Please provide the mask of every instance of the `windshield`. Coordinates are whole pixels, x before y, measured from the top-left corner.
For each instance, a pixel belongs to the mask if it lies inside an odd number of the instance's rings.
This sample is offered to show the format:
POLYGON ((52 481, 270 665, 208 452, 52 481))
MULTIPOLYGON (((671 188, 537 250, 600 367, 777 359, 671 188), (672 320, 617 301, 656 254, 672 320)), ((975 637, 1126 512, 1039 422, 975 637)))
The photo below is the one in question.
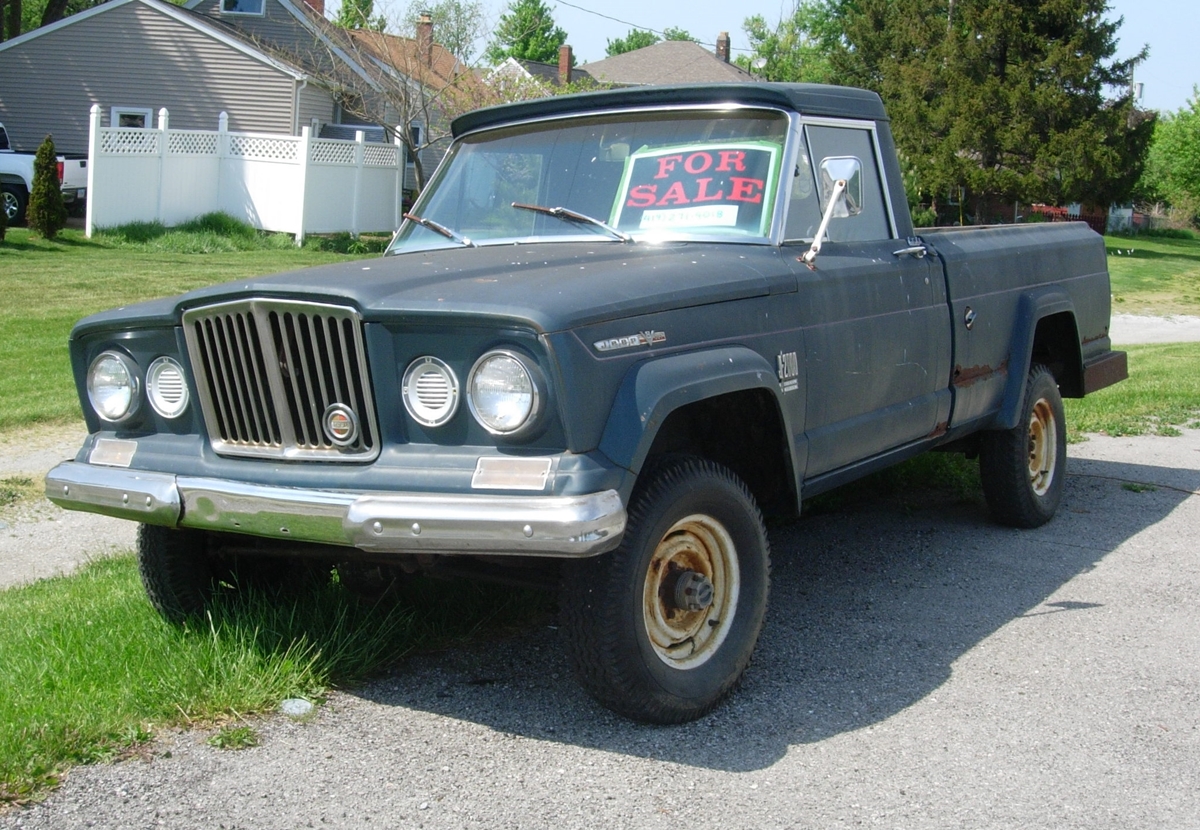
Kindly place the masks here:
POLYGON ((453 145, 443 166, 417 202, 388 252, 563 238, 589 239, 728 238, 759 242, 769 235, 788 121, 782 113, 756 110, 651 112, 587 116, 501 128, 470 135, 453 145))

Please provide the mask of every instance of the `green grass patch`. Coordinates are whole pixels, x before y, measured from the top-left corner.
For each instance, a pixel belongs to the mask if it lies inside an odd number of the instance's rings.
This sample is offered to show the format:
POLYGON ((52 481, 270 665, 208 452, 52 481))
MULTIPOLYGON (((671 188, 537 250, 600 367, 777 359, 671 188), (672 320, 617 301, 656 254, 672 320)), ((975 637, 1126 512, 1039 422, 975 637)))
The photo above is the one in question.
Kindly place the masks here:
POLYGON ((205 740, 208 745, 221 749, 243 749, 259 745, 259 735, 251 726, 225 726, 205 740))
POLYGON ((1200 314, 1200 241, 1191 235, 1181 238, 1143 235, 1136 237, 1105 236, 1113 298, 1113 313, 1164 315, 1169 314, 1200 314))
MULTIPOLYGON (((290 598, 247 591, 219 594, 209 618, 181 628, 162 621, 147 602, 131 555, 92 563, 73 576, 51 579, 0 592, 0 756, 0 802, 28 800, 55 783, 68 766, 115 758, 151 738, 160 727, 241 721, 244 716, 273 710, 288 696, 319 700, 330 687, 356 682, 381 670, 412 650, 452 642, 485 629, 492 632, 541 616, 549 606, 544 594, 465 583, 416 579, 404 588, 395 602, 371 606, 359 602, 332 579, 290 598)), ((235 732, 244 722, 217 733, 228 748, 247 741, 250 734, 235 732)))
POLYGON ((1200 343, 1150 344, 1129 346, 1129 379, 1083 398, 1064 401, 1068 428, 1072 437, 1077 439, 1080 433, 1101 433, 1115 436, 1148 434, 1179 435, 1179 427, 1200 427, 1200 343))
POLYGON ((297 248, 289 236, 264 234, 215 214, 178 229, 143 223, 109 230, 89 240, 80 231, 65 229, 55 241, 42 240, 22 228, 10 229, 0 252, 0 343, 0 430, 39 423, 72 421, 81 417, 67 352, 67 337, 76 320, 98 311, 236 279, 352 259, 358 255, 321 250, 320 243, 297 248))
POLYGON ((42 491, 40 486, 33 479, 23 476, 0 478, 0 511, 33 499, 40 495, 42 491))

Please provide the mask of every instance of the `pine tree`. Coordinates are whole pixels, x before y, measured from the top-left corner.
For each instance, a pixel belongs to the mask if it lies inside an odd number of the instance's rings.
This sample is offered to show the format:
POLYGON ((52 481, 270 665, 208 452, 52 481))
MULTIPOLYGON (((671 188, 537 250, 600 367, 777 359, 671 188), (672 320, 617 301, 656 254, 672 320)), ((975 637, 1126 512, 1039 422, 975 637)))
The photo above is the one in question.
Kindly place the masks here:
POLYGON ((566 43, 567 33, 555 24, 549 9, 542 0, 512 0, 506 13, 502 15, 493 39, 489 44, 485 53, 488 61, 495 66, 510 57, 518 59, 552 64, 557 62, 560 47, 566 43))
POLYGON ((978 220, 987 220, 983 206, 988 202, 1023 200, 1062 204, 1075 201, 1103 205, 1126 198, 1140 175, 1154 122, 1136 113, 1127 83, 1133 67, 1146 52, 1127 60, 1115 60, 1119 22, 1105 19, 1106 0, 859 0, 844 4, 844 44, 831 58, 840 80, 874 89, 884 98, 909 175, 921 190, 936 198, 966 188, 978 220))
POLYGON ((35 156, 33 185, 27 208, 27 226, 45 239, 53 239, 66 224, 67 214, 60 187, 57 168, 57 156, 52 137, 48 134, 39 147, 35 156))

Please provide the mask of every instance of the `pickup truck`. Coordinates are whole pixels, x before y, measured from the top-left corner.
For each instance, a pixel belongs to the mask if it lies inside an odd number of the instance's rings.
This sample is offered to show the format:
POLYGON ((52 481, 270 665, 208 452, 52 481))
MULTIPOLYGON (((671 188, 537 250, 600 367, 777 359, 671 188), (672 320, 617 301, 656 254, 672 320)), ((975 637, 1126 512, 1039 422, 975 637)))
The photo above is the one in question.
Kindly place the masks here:
MULTIPOLYGON (((24 219, 29 196, 33 188, 34 162, 35 152, 17 151, 12 148, 4 125, 0 122, 0 207, 4 210, 9 224, 21 223, 24 219)), ((59 179, 65 203, 69 206, 80 204, 86 198, 87 186, 87 161, 85 156, 59 154, 57 158, 59 179)))
POLYGON ((70 334, 70 358, 90 434, 76 456, 47 474, 46 493, 58 505, 140 521, 138 566, 152 605, 172 621, 199 614, 235 572, 284 581, 305 564, 369 595, 415 575, 466 575, 557 586, 569 654, 579 681, 600 703, 636 720, 670 723, 698 718, 722 701, 749 663, 768 606, 769 544, 763 516, 798 517, 802 500, 934 448, 979 456, 986 502, 996 522, 1030 528, 1051 520, 1062 498, 1067 459, 1062 396, 1079 397, 1127 377, 1125 353, 1109 349, 1110 292, 1103 239, 1079 223, 913 230, 884 105, 871 91, 812 85, 734 85, 625 88, 475 110, 452 123, 455 141, 383 257, 243 280, 87 317, 70 334))

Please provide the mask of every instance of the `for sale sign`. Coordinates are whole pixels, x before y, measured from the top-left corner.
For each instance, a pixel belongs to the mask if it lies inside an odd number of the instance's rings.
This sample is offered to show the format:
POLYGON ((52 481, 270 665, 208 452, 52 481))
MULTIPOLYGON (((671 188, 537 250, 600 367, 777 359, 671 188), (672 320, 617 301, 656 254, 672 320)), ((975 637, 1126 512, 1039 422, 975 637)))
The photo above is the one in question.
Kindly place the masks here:
POLYGON ((611 224, 622 229, 693 232, 735 232, 762 236, 768 233, 775 197, 780 146, 767 142, 740 142, 644 149, 629 155, 611 224))

